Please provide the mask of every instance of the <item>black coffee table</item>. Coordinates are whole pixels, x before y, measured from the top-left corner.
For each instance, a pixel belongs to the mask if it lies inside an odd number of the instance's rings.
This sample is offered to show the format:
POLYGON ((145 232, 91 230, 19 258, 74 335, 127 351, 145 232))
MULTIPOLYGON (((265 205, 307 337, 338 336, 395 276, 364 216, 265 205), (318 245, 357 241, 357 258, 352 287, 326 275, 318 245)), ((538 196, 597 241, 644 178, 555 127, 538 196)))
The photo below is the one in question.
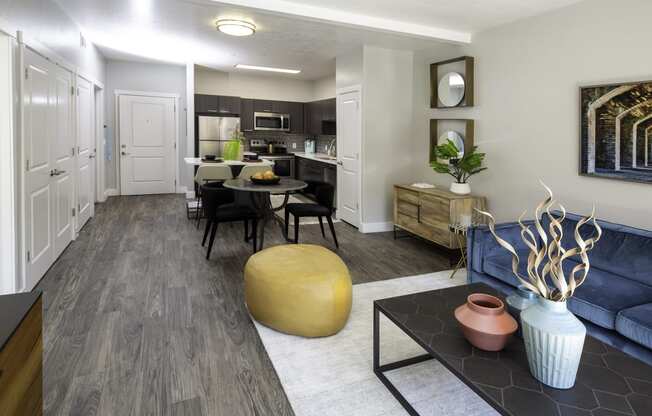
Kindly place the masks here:
POLYGON ((531 376, 529 369, 523 341, 515 336, 502 352, 484 352, 473 347, 464 339, 453 314, 454 309, 465 302, 470 293, 488 293, 504 299, 497 291, 482 283, 466 285, 374 301, 373 360, 374 372, 410 415, 419 416, 416 411, 383 373, 432 359, 437 359, 457 377, 500 413, 504 415, 551 416, 591 415, 595 416, 652 415, 652 367, 613 348, 587 335, 576 384, 572 389, 558 390, 543 385, 531 376), (379 365, 380 347, 379 316, 381 312, 429 353, 394 363, 379 365))

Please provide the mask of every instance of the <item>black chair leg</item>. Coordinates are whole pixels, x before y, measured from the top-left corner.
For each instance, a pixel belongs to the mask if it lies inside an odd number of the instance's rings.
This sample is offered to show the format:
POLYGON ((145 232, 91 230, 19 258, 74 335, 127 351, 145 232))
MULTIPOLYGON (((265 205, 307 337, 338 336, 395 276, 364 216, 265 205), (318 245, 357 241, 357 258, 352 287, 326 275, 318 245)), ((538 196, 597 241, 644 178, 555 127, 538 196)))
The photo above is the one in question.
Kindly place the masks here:
POLYGON ((333 222, 331 216, 327 216, 327 220, 337 249, 339 247, 335 231, 333 222))
POLYGON ((298 244, 299 240, 299 227, 300 217, 296 215, 294 217, 294 228, 295 226, 294 235, 294 243, 297 244, 298 244))
POLYGON ((289 212, 286 207, 285 212, 285 225, 284 223, 285 231, 285 235, 286 241, 289 240, 289 212))
POLYGON ((215 237, 218 225, 218 222, 214 222, 212 225, 212 228, 207 251, 206 258, 208 261, 210 258, 210 253, 211 253, 215 237))
POLYGON ((253 253, 255 254, 257 251, 257 242, 258 224, 258 220, 254 219, 252 222, 252 228, 253 234, 252 232, 253 246, 253 253))
POLYGON ((211 221, 209 220, 208 219, 205 228, 204 235, 202 241, 202 247, 204 246, 210 229, 211 227, 211 221))
POLYGON ((249 241, 249 222, 250 221, 246 220, 244 222, 244 241, 247 242, 249 241))
POLYGON ((322 216, 320 216, 318 217, 321 230, 321 232, 324 239, 325 237, 325 232, 323 223, 323 219, 322 216))

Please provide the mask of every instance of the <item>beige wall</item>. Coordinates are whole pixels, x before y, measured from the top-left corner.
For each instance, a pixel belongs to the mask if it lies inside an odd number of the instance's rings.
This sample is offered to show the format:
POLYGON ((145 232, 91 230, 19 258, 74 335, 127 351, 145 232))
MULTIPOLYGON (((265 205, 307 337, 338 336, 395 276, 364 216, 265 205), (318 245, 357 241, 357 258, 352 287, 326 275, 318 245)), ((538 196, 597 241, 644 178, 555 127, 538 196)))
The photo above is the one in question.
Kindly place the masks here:
POLYGON ((336 80, 335 75, 333 75, 313 81, 313 90, 312 94, 313 100, 319 100, 331 98, 335 97, 336 93, 336 80))
POLYGON ((413 104, 412 86, 413 82, 413 52, 365 46, 363 52, 362 114, 363 130, 362 157, 362 230, 381 230, 390 227, 393 213, 392 204, 392 191, 394 183, 403 183, 410 180, 413 166, 411 147, 413 104))
POLYGON ((195 71, 195 94, 205 94, 235 96, 251 98, 304 102, 313 101, 314 83, 310 81, 299 80, 282 76, 259 76, 237 73, 229 73, 196 66, 195 71))
POLYGON ((460 50, 439 51, 428 56, 415 56, 415 167, 413 180, 426 180, 447 186, 450 182, 446 176, 434 174, 427 164, 428 136, 427 125, 429 118, 476 118, 476 144, 486 153, 489 170, 471 179, 474 192, 488 196, 490 207, 500 221, 515 219, 524 208, 532 209, 543 195, 537 181, 542 178, 571 212, 588 213, 595 202, 600 218, 645 228, 652 229, 652 185, 583 177, 578 176, 579 152, 579 85, 619 81, 646 80, 652 79, 652 57, 649 40, 652 33, 649 22, 652 11, 652 3, 648 0, 629 0, 625 2, 606 0, 593 0, 474 35, 473 44, 460 50), (468 54, 476 58, 476 107, 472 109, 439 111, 428 109, 427 98, 428 85, 427 63, 462 54, 468 54))

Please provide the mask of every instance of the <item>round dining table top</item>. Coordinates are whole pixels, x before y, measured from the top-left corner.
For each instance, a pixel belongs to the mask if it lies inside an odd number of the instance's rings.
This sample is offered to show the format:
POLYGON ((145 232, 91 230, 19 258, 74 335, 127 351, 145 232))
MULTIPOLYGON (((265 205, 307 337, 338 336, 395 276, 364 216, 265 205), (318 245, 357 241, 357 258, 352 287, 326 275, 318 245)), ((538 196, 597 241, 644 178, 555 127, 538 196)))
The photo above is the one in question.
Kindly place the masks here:
POLYGON ((223 183, 223 187, 239 191, 252 192, 263 192, 275 194, 280 194, 300 190, 307 187, 307 183, 303 181, 289 178, 282 178, 277 184, 269 185, 254 184, 250 179, 243 179, 234 179, 228 180, 223 183))

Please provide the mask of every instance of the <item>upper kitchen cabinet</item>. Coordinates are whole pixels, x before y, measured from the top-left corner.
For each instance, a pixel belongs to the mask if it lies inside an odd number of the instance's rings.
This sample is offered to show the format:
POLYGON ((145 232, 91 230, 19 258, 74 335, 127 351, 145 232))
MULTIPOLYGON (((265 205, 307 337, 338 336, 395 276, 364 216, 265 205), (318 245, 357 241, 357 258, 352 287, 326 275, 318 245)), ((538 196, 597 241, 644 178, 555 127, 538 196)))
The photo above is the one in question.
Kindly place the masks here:
POLYGON ((218 96, 199 94, 195 94, 195 113, 217 113, 219 104, 219 97, 218 96))
POLYGON ((256 99, 255 101, 254 99, 254 112, 268 112, 273 113, 274 111, 274 107, 273 105, 274 101, 268 100, 260 100, 256 99))
POLYGON ((195 94, 195 113, 222 114, 239 115, 241 108, 240 97, 207 95, 201 94, 195 94))
POLYGON ((243 132, 252 131, 254 130, 254 99, 243 98, 241 101, 241 110, 240 114, 241 122, 241 129, 243 132))
POLYGON ((305 104, 305 132, 312 135, 336 135, 336 101, 334 97, 333 99, 329 99, 317 101, 305 104))
POLYGON ((290 102, 288 112, 290 115, 290 129, 291 133, 302 134, 305 132, 304 127, 304 104, 296 102, 290 102))
POLYGON ((240 115, 241 107, 241 98, 232 96, 219 96, 218 107, 218 112, 224 114, 240 115))

